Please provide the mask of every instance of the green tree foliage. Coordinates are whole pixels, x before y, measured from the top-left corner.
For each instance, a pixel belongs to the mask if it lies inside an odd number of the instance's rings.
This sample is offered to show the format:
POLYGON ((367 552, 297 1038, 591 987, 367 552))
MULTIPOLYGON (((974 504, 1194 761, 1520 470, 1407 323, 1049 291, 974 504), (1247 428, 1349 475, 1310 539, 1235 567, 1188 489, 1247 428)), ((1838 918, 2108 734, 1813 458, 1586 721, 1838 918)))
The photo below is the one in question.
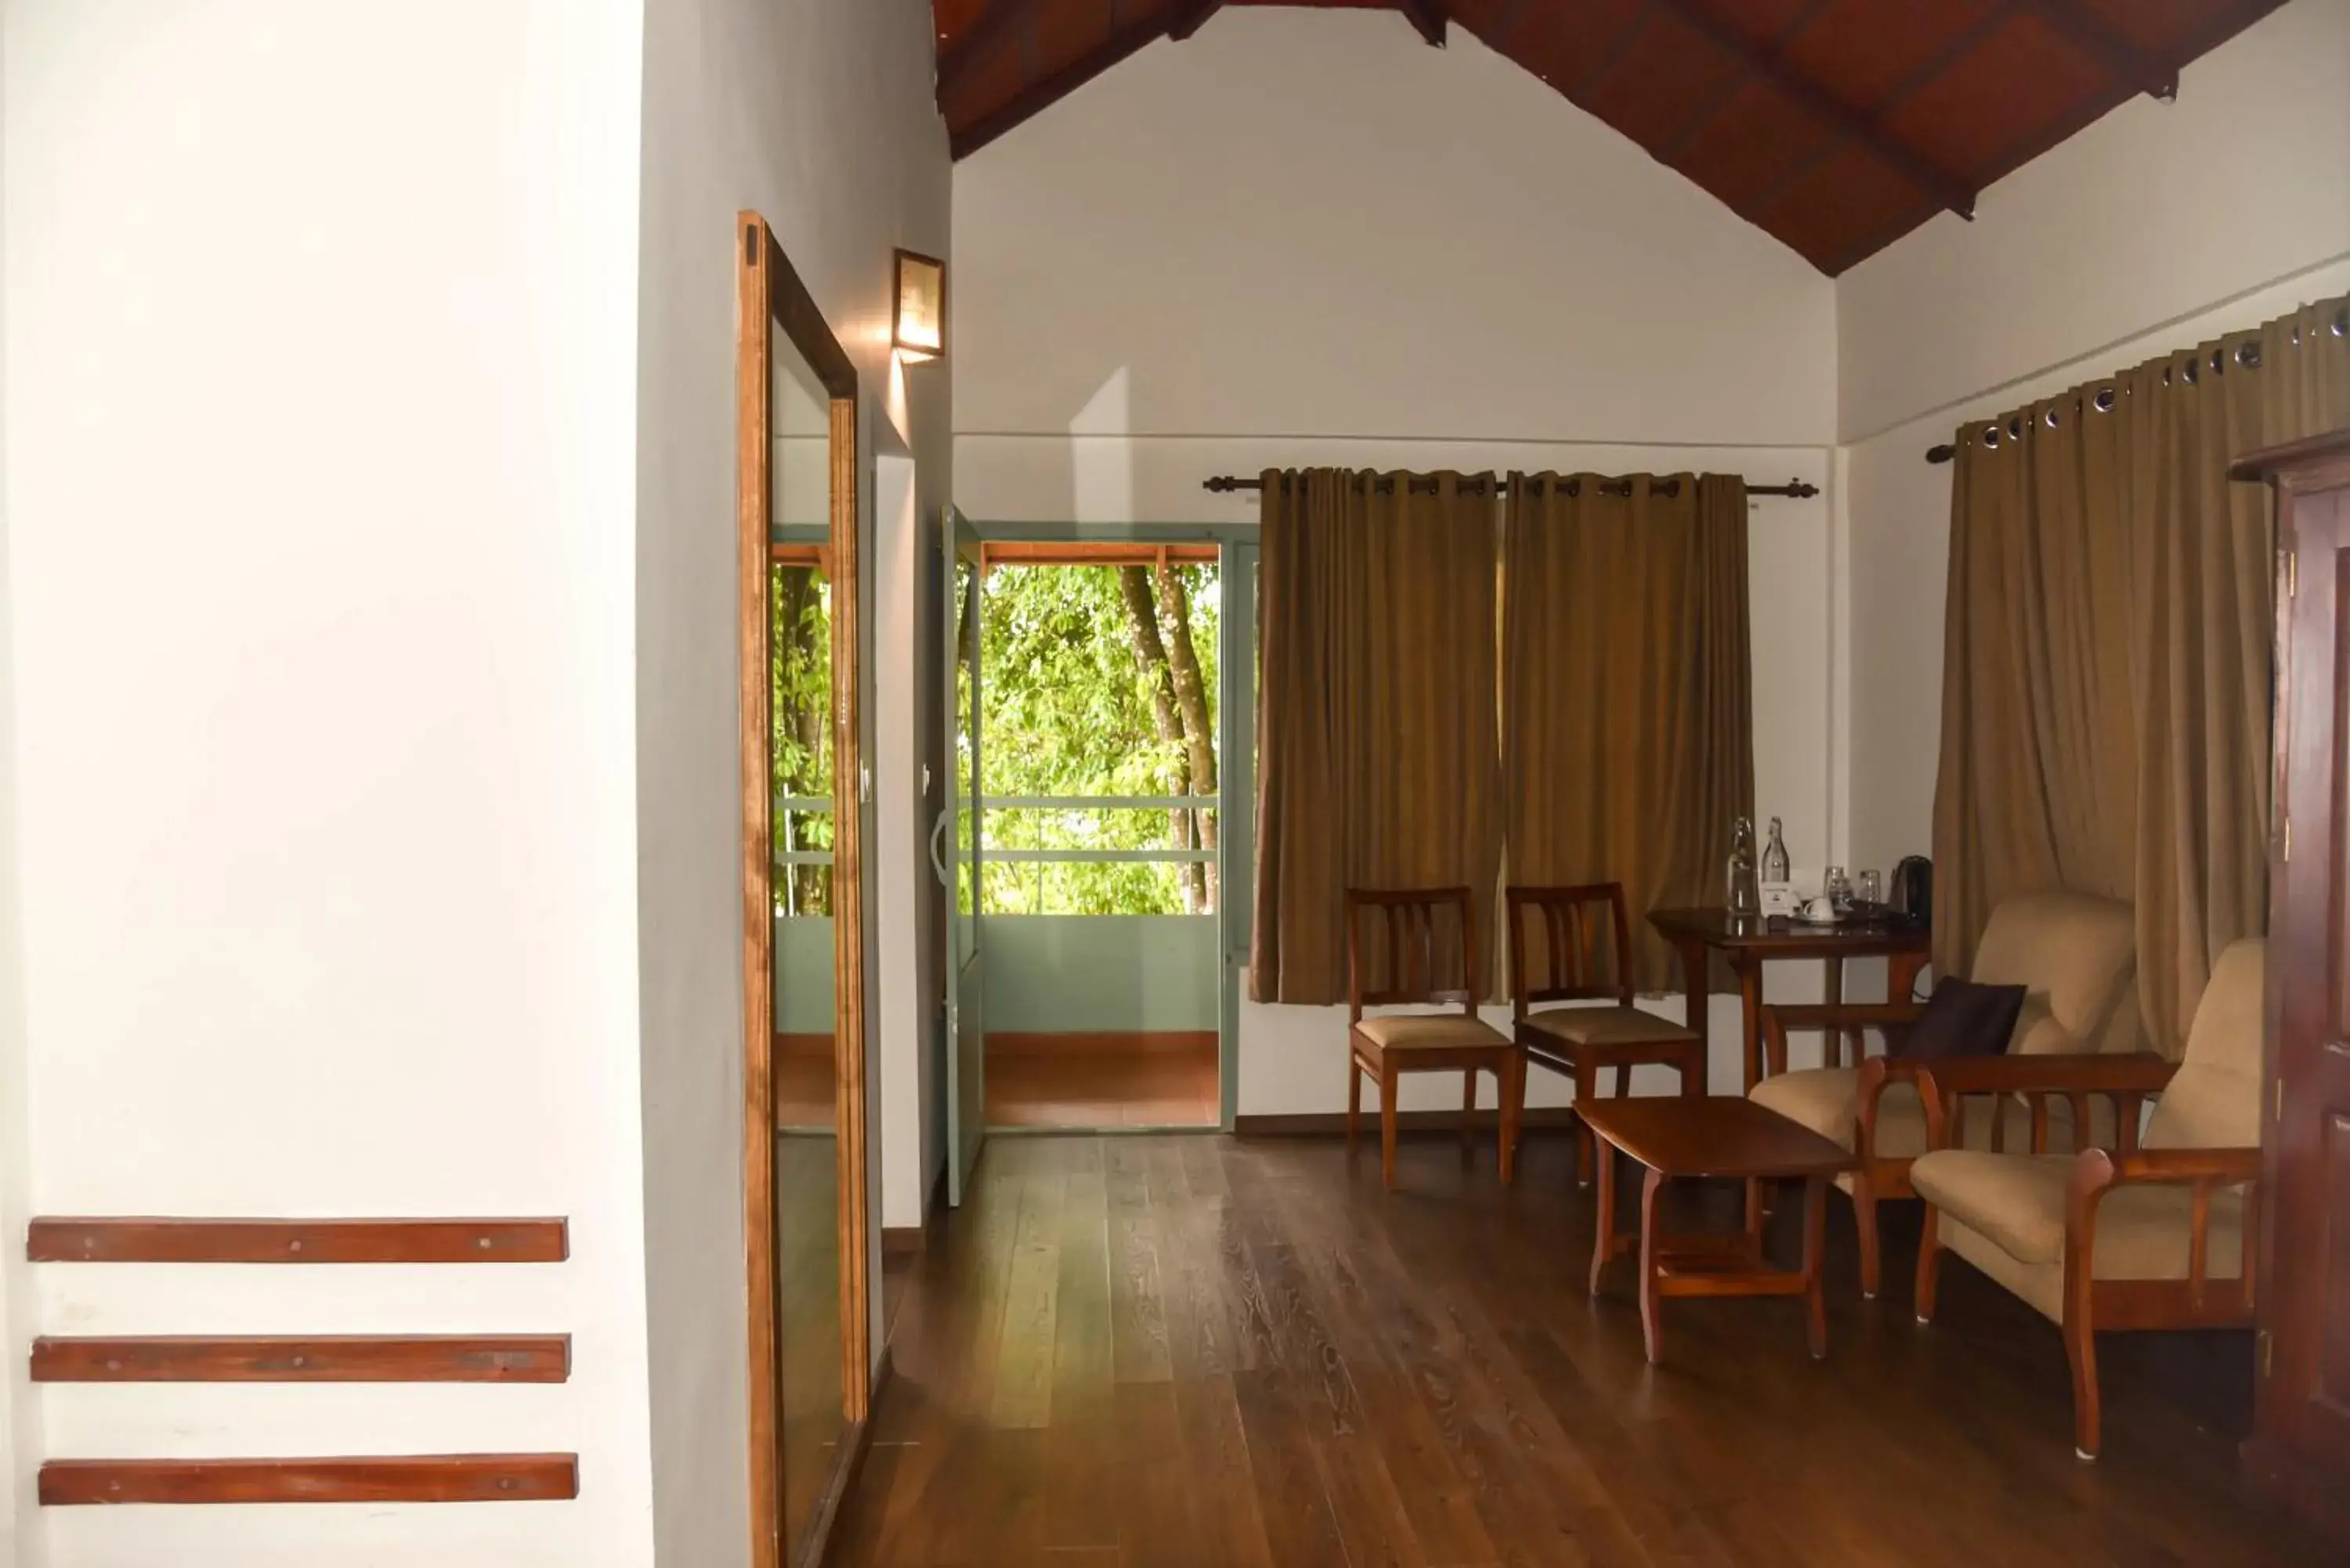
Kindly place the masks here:
MULTIPOLYGON (((827 717, 832 692, 830 585, 818 567, 778 563, 770 567, 769 605, 771 644, 771 774, 776 796, 829 798, 833 787, 832 752, 827 717)), ((830 814, 777 811, 774 816, 775 883, 778 913, 828 915, 831 911, 831 867, 824 865, 789 865, 780 858, 785 852, 829 851, 833 846, 833 820, 830 814)))
MULTIPOLYGON (((990 796, 1170 795, 1213 793, 1213 780, 1196 780, 1190 723, 1205 715, 1211 767, 1221 582, 1215 566, 1186 565, 1152 582, 1158 610, 1149 639, 1139 638, 1137 605, 1115 566, 997 566, 989 573, 982 597, 983 787, 990 796), (1178 699, 1175 668, 1188 659, 1197 667, 1200 689, 1178 699), (1138 656, 1144 640, 1159 645, 1155 659, 1138 656)), ((1212 886, 1188 867, 1170 863, 1017 864, 997 861, 986 867, 985 909, 991 913, 1125 914, 1179 913, 1212 908, 1212 886)), ((989 849, 1131 849, 1213 846, 1213 812, 1124 808, 1024 809, 991 811, 984 841, 989 849)))

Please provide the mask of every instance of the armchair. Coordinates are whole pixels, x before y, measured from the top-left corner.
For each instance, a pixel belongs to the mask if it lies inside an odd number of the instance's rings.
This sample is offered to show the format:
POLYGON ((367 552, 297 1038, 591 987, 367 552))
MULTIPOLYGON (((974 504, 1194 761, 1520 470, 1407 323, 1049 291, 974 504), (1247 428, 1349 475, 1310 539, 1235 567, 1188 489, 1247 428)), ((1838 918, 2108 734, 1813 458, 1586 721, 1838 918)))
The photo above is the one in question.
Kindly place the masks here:
MULTIPOLYGON (((1877 1205, 1882 1200, 1913 1199, 1910 1163, 1929 1147, 1927 1116, 1917 1088, 1918 1064, 1902 1058, 1865 1055, 1864 1033, 1887 1034, 1915 1020, 1922 1007, 1903 997, 1884 1003, 1764 1007, 1762 1017, 1768 1075, 1750 1097, 1856 1152, 1860 1163, 1836 1182, 1854 1202, 1864 1295, 1875 1298, 1882 1282, 1877 1205), (1816 1029, 1826 1033, 1827 1063, 1817 1069, 1786 1071, 1788 1032, 1816 1029)), ((2131 1038, 2135 1026, 2133 916, 2129 906, 2100 898, 2059 892, 2010 898, 1993 912, 1974 961, 1973 980, 2026 986, 2026 1001, 2004 1060, 2097 1050, 2131 1038)), ((1964 1141, 1987 1148, 2046 1147, 2050 1129, 2045 1111, 2035 1117, 2012 1098, 1964 1130, 1964 1141)), ((2055 1130, 2074 1148, 2075 1127, 2097 1127, 2070 1098, 2057 1103, 2055 1130)))
POLYGON ((2265 944, 2251 939, 2230 946, 2213 971, 2179 1064, 2147 1054, 1995 1058, 1933 1063, 1916 1075, 1933 1147, 1910 1168, 1909 1179, 1928 1206, 1918 1262, 1917 1314, 1923 1324, 1934 1315, 1941 1251, 1952 1251, 2057 1324, 2063 1332, 2074 1390, 2076 1452, 2093 1459, 2101 1448, 2101 1408, 2094 1345, 2096 1331, 2241 1326, 2251 1323, 2261 1127, 2259 1082, 2265 944), (2020 1096, 2030 1104, 2035 1134, 2029 1154, 1958 1147, 1965 1096, 2020 1096), (2116 1103, 2116 1147, 2049 1155, 2043 1137, 2050 1107, 2095 1096, 2116 1103), (2138 1110, 2148 1096, 2159 1096, 2140 1147, 2138 1110))

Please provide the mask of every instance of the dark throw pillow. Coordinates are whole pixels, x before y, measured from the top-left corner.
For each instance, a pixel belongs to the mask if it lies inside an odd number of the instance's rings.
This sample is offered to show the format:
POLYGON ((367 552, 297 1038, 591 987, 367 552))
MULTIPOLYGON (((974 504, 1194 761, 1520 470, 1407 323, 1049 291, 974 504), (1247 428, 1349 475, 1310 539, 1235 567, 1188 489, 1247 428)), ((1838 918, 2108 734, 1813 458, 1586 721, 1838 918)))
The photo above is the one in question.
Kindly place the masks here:
POLYGON ((2005 1054, 2027 993, 2024 985, 1983 985, 1953 977, 1940 981, 1917 1020, 1887 1039, 1888 1054, 1926 1061, 2005 1054))

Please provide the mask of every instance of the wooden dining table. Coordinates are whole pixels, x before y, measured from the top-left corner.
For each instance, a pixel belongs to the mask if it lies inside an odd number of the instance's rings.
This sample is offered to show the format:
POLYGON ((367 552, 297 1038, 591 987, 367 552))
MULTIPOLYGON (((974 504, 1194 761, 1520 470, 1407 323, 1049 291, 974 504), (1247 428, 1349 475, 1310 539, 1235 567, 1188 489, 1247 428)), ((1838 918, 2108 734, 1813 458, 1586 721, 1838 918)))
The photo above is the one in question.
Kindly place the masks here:
POLYGON ((1763 964, 1800 959, 1823 962, 1825 1002, 1841 1003, 1845 960, 1879 956, 1888 960, 1887 1001, 1907 1000, 1929 957, 1930 931, 1926 922, 1898 919, 1850 921, 1833 926, 1810 926, 1781 917, 1736 917, 1719 908, 1655 909, 1648 917, 1652 926, 1678 951, 1683 974, 1690 1026, 1703 1032, 1709 990, 1709 953, 1721 951, 1738 982, 1742 1002, 1742 1064, 1744 1089, 1750 1092, 1765 1075, 1785 1071, 1784 1060, 1765 1063, 1762 1020, 1763 964))

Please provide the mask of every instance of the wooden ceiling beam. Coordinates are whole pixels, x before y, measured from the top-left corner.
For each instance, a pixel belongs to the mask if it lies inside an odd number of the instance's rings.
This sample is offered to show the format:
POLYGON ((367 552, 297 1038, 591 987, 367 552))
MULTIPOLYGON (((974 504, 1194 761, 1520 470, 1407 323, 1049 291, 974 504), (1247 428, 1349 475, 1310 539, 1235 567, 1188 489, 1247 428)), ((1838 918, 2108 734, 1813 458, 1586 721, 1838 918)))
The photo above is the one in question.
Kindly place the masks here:
POLYGON ((2132 88, 2166 103, 2176 99, 2180 68, 2174 63, 2157 58, 2101 17, 2080 7, 2075 0, 2017 0, 2019 9, 2032 14, 2071 40, 2132 88))
POLYGON ((1186 39, 1222 7, 1222 0, 1180 0, 1163 12, 1123 24, 1095 50, 1059 71, 1014 93, 1002 104, 962 128, 951 129, 950 151, 955 161, 967 157, 1161 37, 1186 39))
POLYGON ((1820 88, 1778 57, 1763 50, 1687 0, 1653 0, 1654 5, 1735 59, 1750 74, 1764 81, 1846 140, 1868 151, 1953 213, 1971 221, 1977 193, 1968 182, 1948 170, 1937 166, 1873 119, 1820 88))
POLYGON ((1395 0, 1395 8, 1401 12, 1430 46, 1445 47, 1450 14, 1443 0, 1395 0))
POLYGON ((1185 41, 1194 35, 1201 26, 1222 9, 1223 0, 1204 0, 1204 3, 1179 4, 1176 7, 1176 15, 1170 18, 1165 35, 1175 41, 1185 41))
POLYGON ((938 51, 935 97, 942 103, 1016 25, 1032 20, 1043 0, 993 0, 984 11, 951 40, 942 42, 938 51))

